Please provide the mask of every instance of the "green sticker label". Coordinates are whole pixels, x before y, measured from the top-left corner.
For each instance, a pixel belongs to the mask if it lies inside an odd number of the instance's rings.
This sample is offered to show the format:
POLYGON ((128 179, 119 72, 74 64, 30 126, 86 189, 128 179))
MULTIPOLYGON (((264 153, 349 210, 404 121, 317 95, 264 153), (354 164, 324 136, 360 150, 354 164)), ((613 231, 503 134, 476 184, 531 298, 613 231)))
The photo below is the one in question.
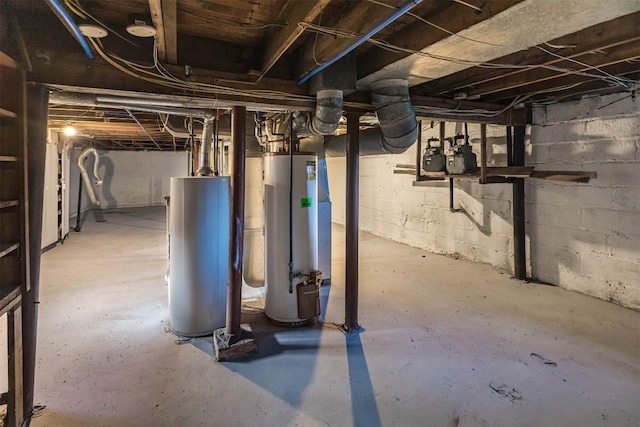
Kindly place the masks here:
POLYGON ((304 197, 302 198, 301 199, 301 208, 308 208, 312 206, 312 198, 308 197, 304 197))

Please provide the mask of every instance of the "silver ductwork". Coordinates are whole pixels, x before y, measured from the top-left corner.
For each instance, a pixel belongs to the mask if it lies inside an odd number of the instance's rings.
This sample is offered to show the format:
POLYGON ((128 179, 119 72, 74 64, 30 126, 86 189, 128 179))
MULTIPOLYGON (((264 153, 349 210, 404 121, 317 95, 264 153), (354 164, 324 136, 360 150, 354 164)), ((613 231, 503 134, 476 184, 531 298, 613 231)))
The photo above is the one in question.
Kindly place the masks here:
POLYGON ((95 158, 93 171, 94 177, 94 183, 99 186, 102 185, 103 180, 98 176, 99 156, 98 151, 94 148, 86 148, 80 155, 77 160, 77 165, 79 169, 86 188, 86 191, 91 201, 95 205, 100 205, 100 202, 97 198, 93 188, 93 184, 84 165, 84 161, 88 158, 89 155, 93 154, 95 158))
MULTIPOLYGON (((360 133, 360 155, 389 154, 398 154, 404 152, 417 140, 418 124, 410 99, 408 84, 407 80, 397 79, 390 79, 377 82, 371 85, 371 102, 375 108, 379 123, 379 128, 365 130, 360 133)), ((346 135, 325 137, 325 148, 327 156, 345 156, 346 135)))
POLYGON ((343 92, 340 90, 319 90, 316 95, 316 109, 309 123, 309 129, 312 134, 317 135, 330 135, 336 130, 342 114, 343 98, 343 92))
POLYGON ((281 141, 290 134, 290 124, 296 138, 315 135, 330 135, 334 133, 338 126, 342 115, 343 97, 343 92, 340 90, 326 89, 316 92, 316 107, 314 112, 302 111, 295 111, 291 113, 279 113, 268 116, 267 118, 256 123, 256 136, 262 145, 270 142, 281 141), (293 119, 293 123, 289 122, 293 119))
POLYGON ((58 92, 51 92, 49 100, 50 104, 74 105, 103 108, 110 108, 125 109, 163 114, 169 114, 187 117, 204 117, 208 110, 202 109, 181 107, 187 103, 160 100, 151 98, 147 99, 131 97, 109 96, 85 93, 60 91, 58 92))

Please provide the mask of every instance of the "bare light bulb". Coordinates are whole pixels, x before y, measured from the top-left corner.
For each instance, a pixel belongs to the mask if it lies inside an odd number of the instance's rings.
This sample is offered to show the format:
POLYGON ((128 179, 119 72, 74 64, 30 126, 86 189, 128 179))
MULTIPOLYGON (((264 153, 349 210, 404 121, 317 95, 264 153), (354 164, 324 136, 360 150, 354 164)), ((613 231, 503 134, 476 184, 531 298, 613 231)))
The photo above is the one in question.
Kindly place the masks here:
POLYGON ((76 129, 72 126, 66 126, 64 129, 64 134, 69 137, 74 136, 76 133, 76 129))

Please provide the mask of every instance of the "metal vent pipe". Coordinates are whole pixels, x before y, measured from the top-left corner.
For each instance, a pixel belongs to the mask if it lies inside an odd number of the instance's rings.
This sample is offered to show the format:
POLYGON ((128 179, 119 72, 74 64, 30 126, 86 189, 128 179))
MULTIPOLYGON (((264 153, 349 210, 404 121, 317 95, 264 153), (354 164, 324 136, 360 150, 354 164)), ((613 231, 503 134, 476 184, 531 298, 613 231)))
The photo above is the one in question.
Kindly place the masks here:
MULTIPOLYGON (((365 130, 360 132, 360 155, 398 154, 404 152, 416 141, 418 133, 418 123, 410 99, 408 81, 401 79, 381 80, 371 86, 371 101, 376 110, 379 123, 379 128, 365 130)), ((345 146, 347 139, 346 135, 325 137, 325 149, 328 157, 345 156, 345 146)))
POLYGON ((417 120, 410 99, 408 84, 408 80, 398 79, 381 80, 371 85, 371 101, 376 110, 380 126, 381 131, 384 137, 382 142, 387 152, 394 154, 402 153, 408 149, 417 139, 417 120))
POLYGON ((309 124, 309 129, 313 135, 328 135, 333 133, 337 128, 342 114, 343 98, 343 92, 340 90, 319 90, 316 95, 316 107, 315 112, 309 124))
POLYGON ((213 132, 215 117, 211 112, 204 117, 204 123, 199 154, 199 168, 197 172, 197 176, 209 176, 213 175, 213 170, 211 167, 211 156, 213 132))

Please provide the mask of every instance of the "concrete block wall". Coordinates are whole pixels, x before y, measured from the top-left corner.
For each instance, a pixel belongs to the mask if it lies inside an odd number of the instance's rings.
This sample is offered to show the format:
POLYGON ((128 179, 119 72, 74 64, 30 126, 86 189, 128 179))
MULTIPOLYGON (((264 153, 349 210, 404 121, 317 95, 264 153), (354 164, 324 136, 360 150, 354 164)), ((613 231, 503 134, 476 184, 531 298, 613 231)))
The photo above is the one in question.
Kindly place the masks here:
MULTIPOLYGON (((638 225, 640 218, 640 115, 637 101, 624 93, 538 108, 534 115, 535 125, 527 130, 527 164, 542 170, 595 170, 599 177, 588 184, 567 183, 529 179, 525 186, 528 265, 530 275, 544 281, 634 308, 640 309, 640 229, 638 225)), ((423 187, 412 186, 413 176, 393 174, 396 164, 415 164, 416 146, 402 154, 360 157, 360 228, 377 235, 438 253, 451 254, 490 264, 509 273, 513 272, 513 236, 511 206, 512 190, 510 184, 479 185, 474 181, 455 180, 455 213, 450 212, 448 182, 435 182, 423 187)), ((327 162, 335 221, 344 224, 345 158, 329 158, 327 162)), ((488 126, 489 165, 506 165, 504 127, 488 126)), ((479 125, 469 125, 469 132, 474 151, 479 154, 479 125)), ((438 129, 423 121, 423 141, 439 134, 438 129)), ((451 123, 446 130, 446 137, 456 134, 451 123)))
MULTIPOLYGON (((455 200, 454 207, 460 211, 452 214, 449 208, 449 181, 432 182, 420 187, 413 186, 414 176, 393 173, 397 164, 414 165, 416 161, 416 144, 404 153, 397 155, 363 156, 360 163, 360 224, 362 229, 387 238, 438 253, 451 254, 484 262, 505 270, 512 270, 511 184, 478 185, 477 181, 456 180, 454 194, 455 200)), ((329 171, 330 187, 334 209, 334 221, 344 223, 345 158, 329 158, 327 162, 329 171)), ((487 131, 489 151, 493 154, 489 162, 495 165, 506 165, 506 139, 503 127, 489 126, 487 131)), ((423 140, 439 136, 438 123, 422 122, 423 140)), ((474 146, 474 151, 479 153, 480 125, 469 124, 470 143, 474 146)), ((455 123, 448 123, 446 127, 446 137, 452 137, 456 134, 455 123)))
POLYGON ((537 180, 526 180, 526 212, 531 274, 541 280, 640 310, 640 100, 628 93, 624 93, 553 105, 535 109, 531 137, 527 149, 527 163, 541 170, 579 170, 596 171, 599 176, 588 184, 576 184, 537 180))

